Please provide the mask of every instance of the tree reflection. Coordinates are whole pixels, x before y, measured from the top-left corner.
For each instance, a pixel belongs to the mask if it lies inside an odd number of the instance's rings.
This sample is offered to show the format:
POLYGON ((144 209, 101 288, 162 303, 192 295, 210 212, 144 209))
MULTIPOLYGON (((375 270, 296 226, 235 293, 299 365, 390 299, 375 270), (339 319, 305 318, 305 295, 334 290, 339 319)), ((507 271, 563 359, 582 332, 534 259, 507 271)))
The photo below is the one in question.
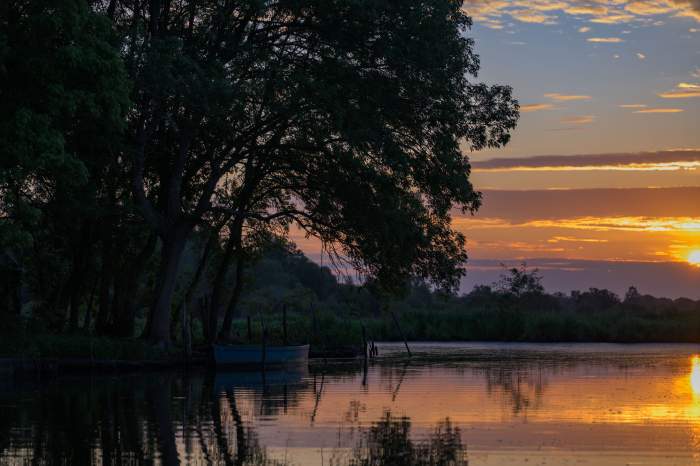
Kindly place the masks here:
POLYGON ((380 420, 364 432, 360 441, 353 451, 353 456, 347 464, 351 466, 384 466, 395 465, 418 466, 465 466, 469 464, 466 458, 466 447, 462 444, 460 428, 453 426, 448 418, 438 423, 432 432, 424 440, 413 440, 410 435, 411 423, 409 417, 394 417, 388 410, 380 420))
POLYGON ((517 367, 515 368, 487 368, 482 371, 486 381, 487 392, 492 393, 495 389, 500 390, 507 398, 504 400, 511 406, 513 414, 517 416, 521 414, 527 415, 528 409, 539 405, 546 386, 546 378, 542 368, 536 367, 517 367))
MULTIPOLYGON (((231 384, 219 391, 211 377, 181 376, 174 373, 159 373, 147 376, 95 377, 68 378, 48 384, 31 384, 0 394, 0 464, 9 466, 32 464, 158 464, 168 466, 182 464, 207 464, 239 466, 275 466, 283 464, 270 458, 251 422, 245 422, 239 411, 236 384, 242 382, 235 376, 226 380, 231 384)), ((293 393, 282 404, 297 403, 298 394, 293 393)), ((284 387, 273 387, 271 391, 287 391, 284 387)), ((252 384, 246 379, 243 386, 250 388, 252 384)))

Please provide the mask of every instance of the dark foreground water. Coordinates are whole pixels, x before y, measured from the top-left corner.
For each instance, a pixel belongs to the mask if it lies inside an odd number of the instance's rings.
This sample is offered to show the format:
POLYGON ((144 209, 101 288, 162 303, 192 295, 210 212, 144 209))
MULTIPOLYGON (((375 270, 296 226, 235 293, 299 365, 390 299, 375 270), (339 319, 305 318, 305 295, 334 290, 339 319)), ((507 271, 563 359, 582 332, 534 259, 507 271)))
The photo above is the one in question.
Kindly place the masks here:
MULTIPOLYGON (((64 377, 43 383, 0 381, 0 464, 48 464, 397 465, 575 465, 677 465, 700 464, 700 358, 700 345, 636 345, 430 344, 413 344, 418 357, 409 365, 394 362, 371 365, 366 376, 358 365, 334 365, 288 372, 193 374, 161 372, 128 376, 64 377)), ((402 349, 398 345, 382 345, 382 356, 402 349)))

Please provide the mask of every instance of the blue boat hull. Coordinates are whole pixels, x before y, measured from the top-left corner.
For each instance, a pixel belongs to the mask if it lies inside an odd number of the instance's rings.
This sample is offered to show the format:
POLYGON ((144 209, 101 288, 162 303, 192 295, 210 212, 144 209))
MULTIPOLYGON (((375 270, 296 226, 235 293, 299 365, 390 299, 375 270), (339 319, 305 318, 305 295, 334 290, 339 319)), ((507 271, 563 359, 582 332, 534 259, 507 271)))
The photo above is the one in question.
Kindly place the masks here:
POLYGON ((287 346, 266 346, 263 359, 263 347, 260 345, 214 345, 214 360, 217 365, 236 365, 243 366, 260 365, 264 363, 266 365, 284 365, 304 363, 308 362, 309 345, 287 346))

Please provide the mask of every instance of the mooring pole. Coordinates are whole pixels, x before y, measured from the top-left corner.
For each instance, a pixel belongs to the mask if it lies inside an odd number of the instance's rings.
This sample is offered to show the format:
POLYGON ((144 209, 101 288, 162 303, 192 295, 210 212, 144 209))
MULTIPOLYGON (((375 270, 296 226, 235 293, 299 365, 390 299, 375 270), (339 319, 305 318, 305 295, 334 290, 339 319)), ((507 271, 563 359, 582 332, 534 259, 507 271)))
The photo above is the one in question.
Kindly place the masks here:
POLYGON ((362 323, 361 326, 362 332, 363 350, 363 354, 365 365, 367 364, 368 354, 368 347, 366 335, 366 329, 364 323, 362 323))
POLYGON ((312 316, 312 326, 313 336, 314 342, 318 342, 319 336, 318 326, 318 322, 316 313, 316 309, 311 302, 310 307, 310 308, 312 316))
POLYGON ((283 338, 283 343, 285 346, 288 344, 287 329, 287 306, 285 302, 282 306, 282 310, 283 338))
POLYGON ((262 371, 264 375, 265 370, 266 360, 266 356, 267 330, 262 315, 261 315, 262 337, 262 371))
POLYGON ((363 322, 361 325, 362 332, 363 346, 363 386, 367 385, 366 384, 368 368, 368 352, 366 334, 366 330, 363 322))
POLYGON ((390 311, 395 324, 404 342, 409 358, 413 356, 410 349, 405 335, 402 330, 398 320, 395 314, 392 309, 392 311, 390 311))

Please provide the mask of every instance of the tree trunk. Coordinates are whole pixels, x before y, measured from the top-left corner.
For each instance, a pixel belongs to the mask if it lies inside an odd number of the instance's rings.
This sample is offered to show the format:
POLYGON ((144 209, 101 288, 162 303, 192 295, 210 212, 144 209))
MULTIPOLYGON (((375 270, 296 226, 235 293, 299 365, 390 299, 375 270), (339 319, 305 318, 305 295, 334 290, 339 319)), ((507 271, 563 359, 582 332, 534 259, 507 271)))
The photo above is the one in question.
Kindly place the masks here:
POLYGON ((244 262, 241 254, 239 256, 236 263, 236 270, 234 288, 227 307, 219 338, 219 339, 223 341, 232 339, 231 338, 232 323, 236 313, 236 310, 242 291, 244 279, 243 275, 244 273, 244 262))
POLYGON ((80 306, 84 293, 89 263, 89 259, 91 252, 91 244, 92 230, 91 226, 92 220, 84 220, 79 236, 78 243, 73 246, 73 274, 70 289, 70 327, 71 331, 77 330, 79 323, 79 318, 80 306))
MULTIPOLYGON (((175 314, 179 316, 183 314, 182 308, 187 306, 190 310, 194 308, 195 307, 194 298, 203 275, 207 268, 211 256, 211 252, 218 238, 219 229, 214 229, 209 236, 203 251, 193 278, 188 287, 185 295, 179 303, 175 314)), ((171 325, 171 331, 174 335, 176 329, 174 325, 171 325)), ((189 315, 192 315, 191 310, 189 315)))
POLYGON ((93 311, 93 307, 95 296, 97 291, 98 281, 97 277, 95 277, 88 301, 84 318, 83 326, 83 330, 88 333, 90 333, 91 320, 93 311))
POLYGON ((162 238, 161 261, 158 277, 158 282, 155 292, 155 298, 151 313, 151 320, 148 330, 148 339, 157 344, 168 345, 170 341, 170 326, 172 297, 176 286, 180 262, 187 238, 191 231, 191 227, 179 225, 171 228, 166 237, 162 238))
POLYGON ((109 321, 111 307, 110 292, 114 276, 113 267, 113 260, 112 249, 113 240, 110 233, 105 233, 103 238, 102 255, 102 264, 100 274, 100 283, 98 303, 98 311, 95 324, 96 333, 100 334, 104 334, 107 329, 109 321))
POLYGON ((138 301, 141 293, 142 285, 142 278, 146 264, 153 254, 157 241, 157 237, 155 233, 151 233, 143 247, 132 261, 125 261, 124 265, 121 271, 121 278, 118 286, 115 286, 115 296, 114 300, 115 304, 113 308, 114 324, 113 332, 115 336, 124 337, 132 337, 134 332, 136 312, 138 307, 138 301))
POLYGON ((226 255, 225 260, 230 261, 231 257, 235 254, 236 260, 235 281, 234 288, 225 313, 223 325, 219 334, 219 339, 224 340, 230 339, 231 335, 231 327, 235 311, 242 289, 243 282, 242 278, 244 265, 243 261, 242 244, 242 237, 243 219, 239 215, 232 223, 230 233, 229 243, 227 245, 226 255))
MULTIPOLYGON (((230 262, 231 262, 236 244, 236 239, 232 236, 228 241, 221 261, 218 268, 214 281, 211 297, 209 311, 209 328, 208 333, 213 341, 216 337, 218 324, 219 310, 230 262)), ((231 235, 236 235, 232 231, 231 235)))
POLYGON ((191 317, 188 312, 187 305, 183 304, 181 308, 181 315, 182 339, 184 354, 186 361, 190 361, 192 356, 192 348, 191 321, 191 317))

